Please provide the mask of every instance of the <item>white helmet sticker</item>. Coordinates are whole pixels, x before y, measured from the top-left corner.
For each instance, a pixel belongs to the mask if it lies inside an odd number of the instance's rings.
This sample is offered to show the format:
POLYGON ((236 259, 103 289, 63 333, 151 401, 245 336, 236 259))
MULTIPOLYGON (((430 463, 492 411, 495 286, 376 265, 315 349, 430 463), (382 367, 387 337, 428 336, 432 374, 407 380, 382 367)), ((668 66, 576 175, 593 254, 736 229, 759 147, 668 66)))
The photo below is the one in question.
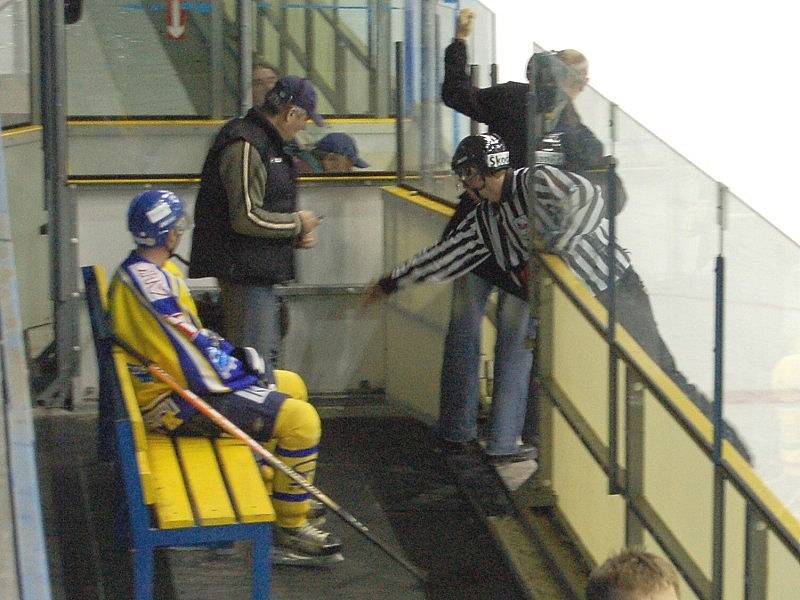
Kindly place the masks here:
POLYGON ((157 223, 166 217, 170 216, 171 211, 167 203, 163 201, 158 201, 146 214, 147 218, 151 223, 155 224, 157 223))
POLYGON ((510 162, 509 153, 509 151, 502 152, 487 154, 486 159, 487 166, 490 168, 500 168, 509 166, 510 162))

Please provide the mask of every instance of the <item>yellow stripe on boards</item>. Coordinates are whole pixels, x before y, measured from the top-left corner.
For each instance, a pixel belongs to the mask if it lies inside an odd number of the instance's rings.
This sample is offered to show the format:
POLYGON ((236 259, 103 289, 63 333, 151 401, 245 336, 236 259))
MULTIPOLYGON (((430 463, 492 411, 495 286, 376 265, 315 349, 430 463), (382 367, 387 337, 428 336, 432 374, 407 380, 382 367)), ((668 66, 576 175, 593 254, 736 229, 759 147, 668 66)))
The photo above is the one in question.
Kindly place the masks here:
POLYGON ((455 213, 454 209, 428 197, 421 193, 413 190, 410 190, 396 186, 388 186, 381 189, 399 198, 418 205, 422 207, 447 216, 451 216, 455 213))

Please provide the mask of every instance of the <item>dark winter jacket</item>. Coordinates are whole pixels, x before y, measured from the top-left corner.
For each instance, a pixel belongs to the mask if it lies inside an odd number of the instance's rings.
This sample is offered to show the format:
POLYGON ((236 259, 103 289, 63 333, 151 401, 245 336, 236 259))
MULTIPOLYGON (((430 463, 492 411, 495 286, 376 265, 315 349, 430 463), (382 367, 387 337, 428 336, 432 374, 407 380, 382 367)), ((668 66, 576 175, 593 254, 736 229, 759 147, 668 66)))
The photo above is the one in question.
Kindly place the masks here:
POLYGON ((227 282, 245 285, 270 285, 294 279, 294 247, 302 228, 296 210, 296 176, 292 159, 284 150, 284 142, 275 128, 254 108, 243 117, 230 120, 219 132, 205 160, 195 210, 189 277, 214 277, 227 282))

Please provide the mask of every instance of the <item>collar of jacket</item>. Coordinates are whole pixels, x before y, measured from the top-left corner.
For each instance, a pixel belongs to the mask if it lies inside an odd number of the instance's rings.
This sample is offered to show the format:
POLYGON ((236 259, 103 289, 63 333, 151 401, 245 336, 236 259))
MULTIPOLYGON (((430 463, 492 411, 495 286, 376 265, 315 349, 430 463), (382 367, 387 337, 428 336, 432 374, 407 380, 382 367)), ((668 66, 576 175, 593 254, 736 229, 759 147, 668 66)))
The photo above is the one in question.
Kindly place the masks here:
POLYGON ((255 121, 266 133, 272 145, 285 153, 284 147, 287 143, 282 137, 272 123, 266 118, 261 110, 253 106, 247 113, 244 118, 255 121))

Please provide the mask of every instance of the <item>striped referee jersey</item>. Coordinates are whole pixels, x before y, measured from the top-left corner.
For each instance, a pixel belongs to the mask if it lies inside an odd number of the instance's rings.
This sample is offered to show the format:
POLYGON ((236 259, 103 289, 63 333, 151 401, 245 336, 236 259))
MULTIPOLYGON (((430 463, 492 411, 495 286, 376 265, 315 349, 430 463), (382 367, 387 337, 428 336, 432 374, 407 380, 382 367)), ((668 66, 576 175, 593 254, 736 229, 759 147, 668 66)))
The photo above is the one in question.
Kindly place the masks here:
POLYGON ((545 252, 569 255, 580 239, 598 228, 603 218, 603 200, 599 189, 581 176, 546 165, 538 165, 532 169, 524 168, 508 172, 503 185, 500 201, 496 204, 482 200, 450 234, 401 265, 378 282, 387 294, 411 284, 426 281, 443 282, 465 274, 490 257, 494 257, 500 268, 509 273, 514 283, 524 290, 525 272, 530 251, 528 201, 535 189, 534 221, 537 238, 545 252))

